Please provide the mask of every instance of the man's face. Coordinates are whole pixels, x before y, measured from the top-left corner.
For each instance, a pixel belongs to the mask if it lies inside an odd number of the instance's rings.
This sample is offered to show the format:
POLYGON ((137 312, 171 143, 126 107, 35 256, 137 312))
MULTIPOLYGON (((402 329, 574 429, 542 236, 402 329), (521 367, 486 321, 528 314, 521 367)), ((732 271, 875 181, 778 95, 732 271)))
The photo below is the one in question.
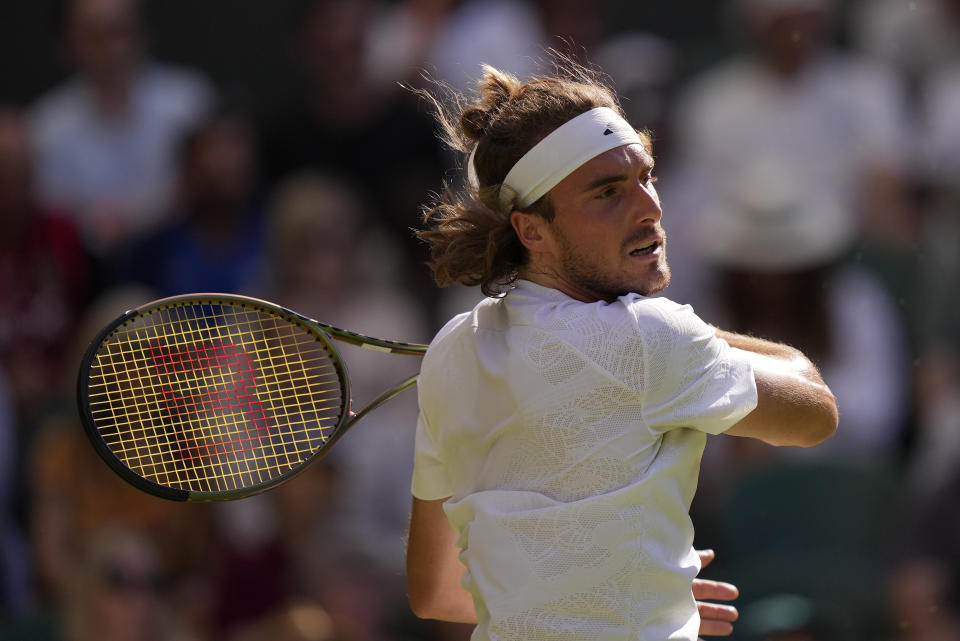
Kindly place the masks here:
POLYGON ((139 55, 140 36, 136 4, 130 0, 73 0, 68 34, 77 66, 96 80, 109 82, 122 78, 133 68, 139 55))
POLYGON ((825 10, 813 8, 768 10, 754 17, 756 36, 762 51, 775 66, 786 71, 798 71, 823 47, 827 24, 827 14, 825 10))
POLYGON ((552 240, 553 251, 541 256, 544 266, 558 275, 567 293, 582 300, 612 300, 621 295, 632 292, 648 295, 658 292, 669 284, 670 274, 666 256, 666 235, 660 224, 662 213, 652 174, 653 159, 640 144, 630 144, 612 149, 590 160, 565 178, 550 193, 555 211, 555 218, 545 226, 545 232, 552 240))
POLYGON ((186 173, 185 179, 187 188, 196 207, 237 207, 247 198, 252 189, 255 178, 254 143, 251 130, 245 122, 231 118, 227 118, 214 124, 201 134, 185 165, 186 173))

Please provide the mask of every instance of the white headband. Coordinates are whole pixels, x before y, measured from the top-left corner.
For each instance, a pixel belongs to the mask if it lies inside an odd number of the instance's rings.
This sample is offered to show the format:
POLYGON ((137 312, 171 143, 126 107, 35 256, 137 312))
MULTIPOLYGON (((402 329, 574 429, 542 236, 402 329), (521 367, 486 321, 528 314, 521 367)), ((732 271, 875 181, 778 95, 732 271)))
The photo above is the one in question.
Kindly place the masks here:
MULTIPOLYGON (((500 192, 500 201, 505 206, 510 206, 515 196, 517 207, 524 208, 530 206, 571 173, 589 160, 613 148, 628 144, 643 142, 631 125, 612 109, 605 107, 599 107, 578 115, 553 131, 534 146, 511 168, 503 182, 500 192)), ((468 159, 467 174, 472 184, 476 185, 476 173, 473 165, 476 146, 468 159)))

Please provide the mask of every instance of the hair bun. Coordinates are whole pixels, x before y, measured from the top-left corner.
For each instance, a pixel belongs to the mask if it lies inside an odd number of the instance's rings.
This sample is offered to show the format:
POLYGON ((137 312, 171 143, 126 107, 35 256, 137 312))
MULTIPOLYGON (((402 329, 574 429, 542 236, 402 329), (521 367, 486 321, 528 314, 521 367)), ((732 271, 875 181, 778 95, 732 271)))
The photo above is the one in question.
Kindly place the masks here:
POLYGON ((483 74, 477 84, 478 96, 477 102, 464 110, 461 116, 461 125, 464 134, 476 141, 483 137, 491 121, 505 104, 513 98, 521 86, 520 81, 513 75, 486 65, 482 65, 483 74))
POLYGON ((462 112, 460 120, 461 129, 466 136, 474 141, 479 141, 483 136, 490 121, 491 115, 489 110, 483 107, 472 106, 467 108, 462 112))

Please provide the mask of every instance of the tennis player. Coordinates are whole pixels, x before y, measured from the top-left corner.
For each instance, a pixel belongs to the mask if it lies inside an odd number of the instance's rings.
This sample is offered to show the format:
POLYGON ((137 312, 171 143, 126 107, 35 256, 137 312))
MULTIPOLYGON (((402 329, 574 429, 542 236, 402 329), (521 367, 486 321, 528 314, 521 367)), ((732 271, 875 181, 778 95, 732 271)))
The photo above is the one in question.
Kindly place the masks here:
MULTIPOLYGON (((461 195, 449 191, 426 211, 423 237, 430 245, 437 284, 479 284, 490 297, 447 323, 429 346, 419 379, 420 416, 416 436, 413 504, 407 554, 409 594, 413 611, 420 617, 474 623, 473 641, 695 640, 702 627, 692 583, 700 568, 689 512, 707 435, 724 433, 786 446, 811 446, 831 436, 838 422, 835 401, 813 364, 794 348, 718 330, 699 319, 690 307, 652 296, 671 281, 649 137, 626 123, 613 92, 589 71, 565 62, 556 74, 523 81, 486 66, 473 103, 460 96, 452 108, 433 101, 448 144, 466 154, 469 186, 461 195)), ((729 611, 706 610, 703 634, 730 633, 729 611)))

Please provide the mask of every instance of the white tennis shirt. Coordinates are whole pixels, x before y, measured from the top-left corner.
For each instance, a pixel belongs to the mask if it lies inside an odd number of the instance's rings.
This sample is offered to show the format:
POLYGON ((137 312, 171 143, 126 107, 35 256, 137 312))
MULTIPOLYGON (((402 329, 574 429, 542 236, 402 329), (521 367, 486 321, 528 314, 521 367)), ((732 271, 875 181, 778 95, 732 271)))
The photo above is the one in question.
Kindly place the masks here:
POLYGON ((696 640, 699 620, 690 585, 699 569, 689 512, 707 434, 723 432, 754 408, 758 399, 752 369, 744 352, 730 347, 688 307, 663 299, 630 294, 612 303, 584 303, 530 281, 522 281, 503 298, 482 300, 472 311, 453 318, 435 337, 423 361, 419 382, 420 417, 417 426, 412 493, 424 501, 449 497, 444 510, 457 533, 467 573, 463 584, 473 594, 479 619, 472 641, 696 640))

